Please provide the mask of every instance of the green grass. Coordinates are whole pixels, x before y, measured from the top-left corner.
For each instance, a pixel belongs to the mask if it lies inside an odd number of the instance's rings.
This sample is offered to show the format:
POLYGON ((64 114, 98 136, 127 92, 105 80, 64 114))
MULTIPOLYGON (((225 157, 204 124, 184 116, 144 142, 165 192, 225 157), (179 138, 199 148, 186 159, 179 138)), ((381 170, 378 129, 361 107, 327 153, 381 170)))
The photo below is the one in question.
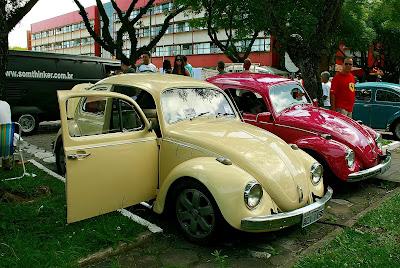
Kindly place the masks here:
POLYGON ((363 217, 351 228, 347 228, 326 246, 315 253, 301 259, 294 267, 393 267, 400 267, 400 261, 400 194, 397 194, 385 202, 378 208, 371 211, 363 217))
POLYGON ((382 142, 383 145, 387 145, 393 142, 394 141, 390 140, 383 139, 382 142))
MULTIPOLYGON (((37 174, 34 178, 26 177, 20 180, 4 182, 0 180, 0 192, 6 191, 25 197, 22 201, 6 202, 0 199, 0 267, 69 267, 77 265, 77 260, 104 248, 117 245, 122 242, 134 241, 138 234, 142 233, 146 229, 116 212, 71 224, 66 224, 66 207, 64 187, 63 183, 33 166, 27 165, 28 171, 37 174), (43 193, 40 189, 49 189, 51 193, 43 193)), ((13 177, 21 170, 15 170, 7 172, 0 169, 0 178, 13 177)))

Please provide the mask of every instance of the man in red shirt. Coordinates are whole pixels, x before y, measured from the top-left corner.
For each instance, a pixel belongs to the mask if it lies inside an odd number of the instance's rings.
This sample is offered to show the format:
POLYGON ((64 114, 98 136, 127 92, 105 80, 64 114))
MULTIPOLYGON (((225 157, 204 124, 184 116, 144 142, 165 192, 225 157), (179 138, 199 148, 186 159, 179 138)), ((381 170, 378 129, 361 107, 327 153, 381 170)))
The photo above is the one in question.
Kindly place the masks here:
POLYGON ((346 58, 342 66, 342 71, 336 74, 332 81, 331 86, 330 94, 331 100, 331 109, 338 112, 351 118, 354 104, 355 100, 355 79, 351 72, 353 64, 352 58, 346 58))

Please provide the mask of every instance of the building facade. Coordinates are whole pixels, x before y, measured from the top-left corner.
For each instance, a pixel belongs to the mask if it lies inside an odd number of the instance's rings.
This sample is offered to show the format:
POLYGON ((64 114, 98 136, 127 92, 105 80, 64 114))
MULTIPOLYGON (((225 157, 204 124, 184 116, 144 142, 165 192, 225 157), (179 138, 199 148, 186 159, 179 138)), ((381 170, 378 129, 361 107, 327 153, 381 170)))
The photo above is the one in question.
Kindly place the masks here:
MULTIPOLYGON (((192 28, 189 22, 194 16, 181 13, 172 20, 167 31, 152 51, 153 63, 160 68, 164 59, 168 58, 172 61, 175 56, 179 54, 186 55, 193 66, 198 67, 207 67, 216 66, 217 61, 231 62, 211 41, 205 28, 192 28)), ((30 38, 31 50, 38 51, 44 51, 84 55, 92 55, 111 58, 111 54, 100 47, 89 35, 78 11, 36 23, 31 25, 30 38)), ((160 30, 167 13, 172 9, 173 3, 169 0, 156 0, 153 7, 136 23, 138 42, 138 47, 148 44, 160 30)), ((250 57, 252 61, 264 65, 275 66, 278 58, 271 50, 271 38, 262 32, 254 43, 250 57)), ((110 21, 109 29, 115 39, 118 29, 122 26, 110 2, 104 3, 104 7, 110 21)), ((86 9, 90 20, 95 29, 99 34, 102 23, 96 5, 86 9)), ((126 0, 117 0, 116 2, 122 11, 126 11, 132 1, 126 0)), ((148 0, 139 0, 132 14, 132 18, 138 14, 140 8, 146 4, 148 0)), ((124 35, 124 53, 129 56, 130 40, 124 35)), ((219 36, 223 41, 225 35, 220 31, 219 36)), ((240 47, 241 43, 236 45, 240 47)), ((200 14, 195 16, 203 16, 200 14)))

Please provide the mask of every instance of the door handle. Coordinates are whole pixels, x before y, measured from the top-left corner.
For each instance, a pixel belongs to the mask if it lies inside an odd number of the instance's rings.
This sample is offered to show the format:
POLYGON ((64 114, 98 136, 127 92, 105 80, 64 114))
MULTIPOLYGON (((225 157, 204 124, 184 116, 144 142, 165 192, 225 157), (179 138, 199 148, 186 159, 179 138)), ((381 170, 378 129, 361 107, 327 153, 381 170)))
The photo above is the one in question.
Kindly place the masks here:
POLYGON ((75 153, 77 154, 73 154, 67 155, 67 158, 71 160, 81 160, 85 158, 86 158, 92 154, 89 153, 75 153))

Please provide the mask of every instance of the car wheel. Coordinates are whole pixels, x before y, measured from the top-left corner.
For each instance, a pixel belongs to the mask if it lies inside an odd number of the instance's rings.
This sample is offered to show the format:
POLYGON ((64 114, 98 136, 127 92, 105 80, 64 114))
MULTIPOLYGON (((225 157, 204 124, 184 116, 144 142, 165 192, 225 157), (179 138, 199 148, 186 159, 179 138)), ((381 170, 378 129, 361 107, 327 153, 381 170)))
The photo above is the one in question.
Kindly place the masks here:
POLYGON ((394 125, 393 129, 393 133, 396 139, 399 140, 400 140, 400 120, 398 120, 394 125))
POLYGON ((175 200, 175 215, 178 225, 186 237, 191 241, 199 243, 207 243, 214 239, 217 233, 218 226, 220 223, 220 212, 212 196, 206 188, 200 183, 191 182, 186 184, 178 190, 175 200))
POLYGON ((23 114, 19 117, 18 121, 19 125, 20 125, 22 134, 28 135, 32 135, 33 134, 37 131, 39 124, 37 117, 31 114, 23 114))
POLYGON ((62 142, 58 142, 56 147, 55 149, 55 153, 57 170, 58 174, 62 175, 63 177, 66 173, 66 168, 65 155, 63 146, 62 142))

